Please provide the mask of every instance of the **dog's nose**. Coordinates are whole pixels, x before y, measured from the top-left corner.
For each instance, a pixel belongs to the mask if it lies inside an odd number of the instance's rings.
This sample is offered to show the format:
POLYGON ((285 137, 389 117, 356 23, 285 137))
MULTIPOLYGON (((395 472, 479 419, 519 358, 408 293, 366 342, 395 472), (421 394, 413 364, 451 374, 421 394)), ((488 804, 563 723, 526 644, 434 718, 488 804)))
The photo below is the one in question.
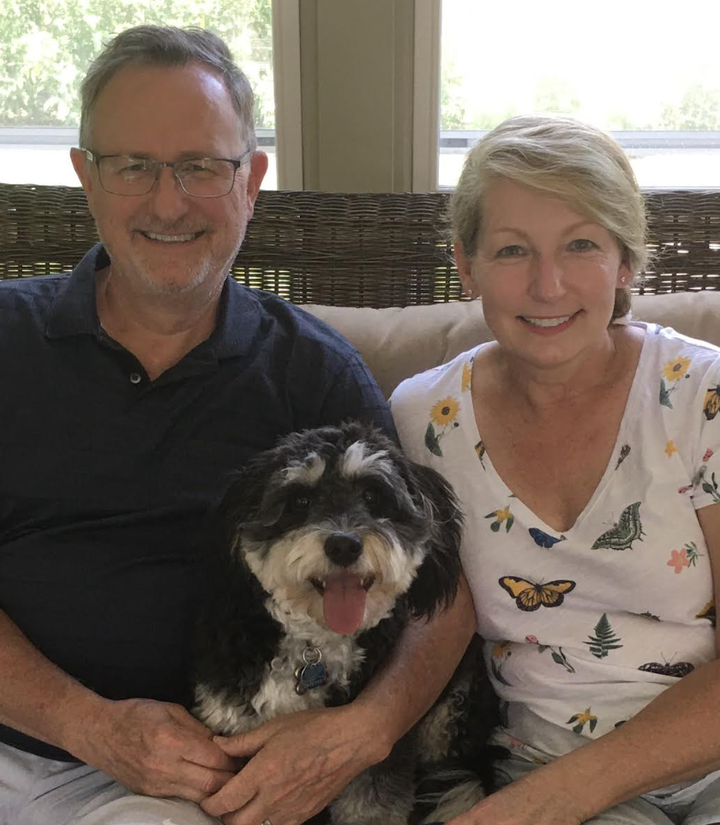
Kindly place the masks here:
POLYGON ((337 532, 331 535, 326 539, 324 547, 325 553, 332 562, 341 566, 346 567, 354 563, 358 558, 362 552, 362 540, 354 533, 337 532))

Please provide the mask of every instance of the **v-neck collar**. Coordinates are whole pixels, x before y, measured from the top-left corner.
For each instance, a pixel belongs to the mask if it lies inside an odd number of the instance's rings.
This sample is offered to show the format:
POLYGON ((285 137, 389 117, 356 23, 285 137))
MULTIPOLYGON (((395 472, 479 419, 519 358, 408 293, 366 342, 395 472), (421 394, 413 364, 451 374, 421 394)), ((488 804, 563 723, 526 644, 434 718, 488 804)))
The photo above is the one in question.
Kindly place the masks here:
MULTIPOLYGON (((577 529, 595 507, 610 483, 623 446, 626 442, 626 432, 638 404, 641 393, 641 381, 639 377, 645 372, 643 368, 649 348, 645 345, 651 332, 648 324, 636 323, 645 329, 640 353, 612 452, 603 474, 591 496, 572 525, 568 529, 560 531, 545 522, 513 492, 494 467, 490 454, 486 451, 483 456, 482 465, 489 478, 491 485, 504 491, 504 498, 512 498, 514 508, 523 512, 525 516, 523 520, 540 526, 551 535, 568 534, 577 529)), ((465 419, 462 423, 462 430, 470 435, 471 444, 466 447, 476 457, 475 445, 482 442, 482 436, 478 428, 473 403, 461 406, 460 416, 465 419)), ((479 349, 485 344, 481 344, 472 354, 473 361, 479 349)))

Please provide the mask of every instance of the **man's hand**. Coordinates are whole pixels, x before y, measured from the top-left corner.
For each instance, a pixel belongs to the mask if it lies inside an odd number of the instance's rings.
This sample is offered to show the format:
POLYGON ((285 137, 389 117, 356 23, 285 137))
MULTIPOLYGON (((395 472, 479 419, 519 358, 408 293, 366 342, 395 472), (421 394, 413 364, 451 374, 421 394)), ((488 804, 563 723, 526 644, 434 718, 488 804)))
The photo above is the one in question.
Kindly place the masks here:
POLYGON ((175 796, 198 803, 221 788, 236 772, 236 762, 212 741, 212 733, 181 706, 148 700, 103 701, 98 712, 83 720, 83 727, 73 732, 73 741, 68 741, 68 749, 77 757, 108 774, 133 792, 160 797, 175 796))
POLYGON ((211 816, 221 817, 225 825, 256 825, 267 818, 275 825, 299 825, 321 810, 361 771, 385 758, 390 749, 377 725, 372 724, 362 711, 348 705, 338 708, 307 711, 277 717, 254 731, 228 738, 216 737, 216 741, 228 755, 236 757, 252 757, 240 773, 213 796, 201 803, 201 807, 211 816))

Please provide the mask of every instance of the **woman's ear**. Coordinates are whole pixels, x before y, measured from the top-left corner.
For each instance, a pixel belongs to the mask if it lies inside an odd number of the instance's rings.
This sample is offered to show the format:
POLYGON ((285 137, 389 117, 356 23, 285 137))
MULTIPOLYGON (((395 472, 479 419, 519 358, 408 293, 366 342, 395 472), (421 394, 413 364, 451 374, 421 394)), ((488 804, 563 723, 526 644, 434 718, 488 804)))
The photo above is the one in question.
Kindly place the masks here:
POLYGON ((455 259, 464 293, 467 297, 476 298, 480 296, 479 289, 474 277, 473 268, 473 259, 467 257, 462 249, 460 241, 456 240, 453 246, 455 259))
POLYGON ((618 269, 618 274, 616 284, 616 288, 621 288, 628 287, 632 284, 633 276, 631 271, 627 263, 623 262, 618 269))

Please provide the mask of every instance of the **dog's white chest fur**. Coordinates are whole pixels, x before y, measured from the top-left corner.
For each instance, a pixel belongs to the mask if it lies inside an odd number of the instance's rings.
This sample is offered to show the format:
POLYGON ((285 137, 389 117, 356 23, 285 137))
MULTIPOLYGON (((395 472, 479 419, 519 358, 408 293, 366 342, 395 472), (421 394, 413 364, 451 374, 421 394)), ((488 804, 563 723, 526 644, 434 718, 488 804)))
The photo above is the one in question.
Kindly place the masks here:
MULTIPOLYGON (((351 674, 360 667, 365 655, 353 638, 322 630, 317 624, 308 619, 298 627, 297 616, 287 634, 282 640, 272 660, 266 663, 264 674, 256 690, 246 702, 240 702, 233 696, 234 690, 215 690, 206 684, 197 684, 195 692, 196 704, 194 712, 213 732, 230 735, 251 730, 275 716, 325 706, 328 692, 332 687, 347 688, 351 674), (322 653, 322 660, 327 670, 327 681, 325 685, 312 688, 301 694, 297 690, 296 670, 304 665, 303 653, 309 645, 322 653)), ((271 614, 277 611, 271 601, 266 605, 271 614)), ((281 616, 276 616, 283 624, 281 616)))

